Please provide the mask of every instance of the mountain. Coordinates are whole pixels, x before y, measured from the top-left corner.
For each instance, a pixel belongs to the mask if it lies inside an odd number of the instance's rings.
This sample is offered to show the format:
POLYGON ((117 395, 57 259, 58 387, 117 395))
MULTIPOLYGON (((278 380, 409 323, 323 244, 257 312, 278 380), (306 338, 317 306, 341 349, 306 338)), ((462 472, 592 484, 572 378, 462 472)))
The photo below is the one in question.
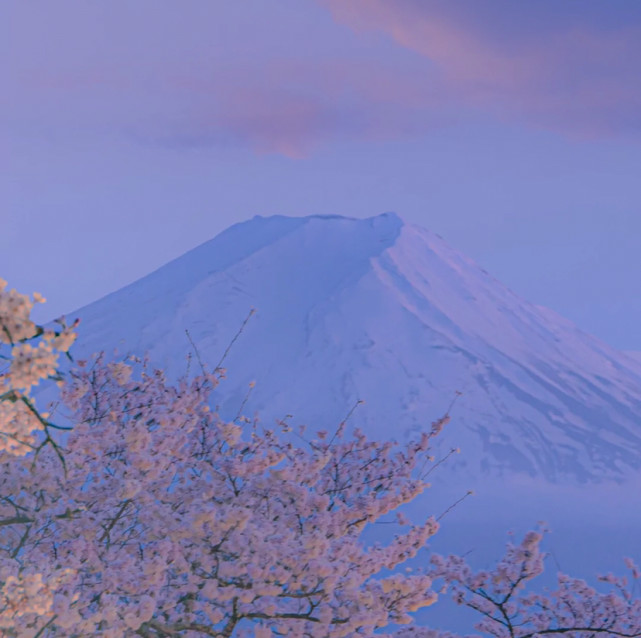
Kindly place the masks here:
MULTIPOLYGON (((557 568, 590 580, 598 573, 622 570, 621 555, 639 560, 641 464, 641 357, 617 351, 547 309, 526 302, 434 234, 387 213, 367 220, 338 217, 258 217, 237 225, 131 285, 69 315, 82 318, 74 353, 77 359, 103 349, 111 356, 148 352, 152 361, 176 375, 184 374, 193 342, 202 361, 214 369, 233 340, 224 364, 228 374, 214 396, 225 418, 257 412, 265 423, 292 413, 292 422, 332 431, 359 399, 364 399, 349 421, 375 437, 402 440, 410 431, 424 429, 447 409, 459 391, 450 422, 437 440, 436 458, 444 456, 452 446, 462 449, 433 474, 435 486, 406 507, 406 514, 416 519, 448 512, 430 546, 434 551, 466 555, 478 568, 487 568, 502 554, 507 529, 519 534, 545 519, 552 530, 544 545, 554 559, 547 572, 549 586, 557 568), (475 495, 452 507, 471 486, 475 495), (251 308, 257 309, 234 342, 251 308), (257 382, 245 404, 251 380, 257 382)), ((418 622, 467 633, 471 630, 467 616, 442 603, 420 612, 418 622)), ((372 539, 387 542, 396 529, 390 524, 371 527, 372 539)))
POLYGON ((523 300, 435 234, 405 222, 393 213, 363 220, 334 216, 255 218, 236 225, 142 279, 70 315, 81 318, 80 337, 75 354, 82 357, 98 350, 149 353, 152 361, 180 375, 192 348, 186 329, 201 358, 213 369, 252 308, 256 309, 224 362, 228 374, 216 396, 222 413, 232 418, 238 411, 253 380, 257 382, 243 410, 251 415, 255 410, 266 423, 292 413, 294 422, 332 431, 359 398, 364 400, 351 419, 373 436, 401 439, 443 414, 460 390, 437 454, 454 446, 463 449, 449 468, 458 476, 531 477, 558 484, 620 480, 641 468, 641 360, 620 353, 549 310, 523 300))

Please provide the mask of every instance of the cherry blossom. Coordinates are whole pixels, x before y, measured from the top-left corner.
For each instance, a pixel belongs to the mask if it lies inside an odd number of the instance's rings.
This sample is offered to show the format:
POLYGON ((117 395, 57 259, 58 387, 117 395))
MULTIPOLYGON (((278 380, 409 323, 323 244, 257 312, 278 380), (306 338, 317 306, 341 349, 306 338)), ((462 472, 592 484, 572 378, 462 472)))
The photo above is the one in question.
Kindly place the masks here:
POLYGON ((31 389, 45 379, 56 379, 59 354, 68 352, 75 338, 74 326, 68 327, 61 321, 59 330, 44 329, 31 321, 30 316, 34 303, 44 303, 44 298, 36 292, 31 299, 13 289, 7 291, 7 283, 0 278, 0 359, 7 362, 6 368, 0 371, 0 451, 6 451, 12 454, 23 455, 35 449, 37 443, 54 443, 49 430, 54 426, 46 420, 46 416, 36 410, 30 395, 31 389), (45 432, 44 440, 36 436, 38 432, 45 432))
POLYGON ((57 353, 72 341, 67 329, 54 334, 29 323, 30 300, 12 291, 5 305, 9 369, 3 378, 7 393, 2 404, 21 404, 13 397, 28 398, 31 420, 19 422, 23 442, 30 436, 26 454, 5 449, 0 456, 0 550, 0 593, 6 601, 0 619, 6 636, 78 636, 255 635, 330 636, 371 635, 378 628, 412 621, 410 613, 436 601, 428 575, 399 575, 394 569, 421 549, 439 525, 432 519, 407 527, 386 545, 365 546, 361 538, 365 527, 421 494, 428 484, 413 475, 416 465, 425 462, 431 434, 402 447, 369 441, 361 431, 346 438, 343 425, 331 436, 298 434, 297 444, 287 438, 289 427, 285 422, 268 429, 247 420, 225 421, 209 408, 210 393, 219 382, 219 374, 202 374, 170 384, 161 373, 135 361, 109 363, 100 358, 80 363, 68 375, 61 392, 73 430, 52 432, 53 423, 37 411, 27 392, 44 378, 56 378, 57 353))

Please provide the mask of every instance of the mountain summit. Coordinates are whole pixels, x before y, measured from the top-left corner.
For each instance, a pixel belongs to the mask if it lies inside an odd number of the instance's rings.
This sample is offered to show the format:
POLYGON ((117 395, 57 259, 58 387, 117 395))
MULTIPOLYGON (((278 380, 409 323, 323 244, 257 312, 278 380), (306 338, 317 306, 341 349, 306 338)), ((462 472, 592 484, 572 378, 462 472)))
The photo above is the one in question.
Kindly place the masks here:
POLYGON ((152 361, 178 374, 184 371, 190 347, 187 330, 201 358, 213 369, 252 307, 257 309, 225 361, 228 377, 219 390, 221 414, 234 417, 254 380, 256 384, 243 410, 245 414, 256 411, 265 423, 292 413, 292 422, 332 431, 359 398, 366 402, 353 414, 352 423, 379 437, 402 439, 411 431, 422 430, 445 411, 458 391, 463 393, 456 403, 441 446, 463 448, 454 468, 463 474, 480 472, 498 476, 524 474, 554 482, 579 482, 618 479, 641 466, 641 362, 610 347, 549 310, 524 301, 436 235, 406 222, 393 213, 362 220, 333 216, 255 218, 236 225, 151 274, 71 315, 82 319, 77 357, 96 351, 148 352, 152 361))

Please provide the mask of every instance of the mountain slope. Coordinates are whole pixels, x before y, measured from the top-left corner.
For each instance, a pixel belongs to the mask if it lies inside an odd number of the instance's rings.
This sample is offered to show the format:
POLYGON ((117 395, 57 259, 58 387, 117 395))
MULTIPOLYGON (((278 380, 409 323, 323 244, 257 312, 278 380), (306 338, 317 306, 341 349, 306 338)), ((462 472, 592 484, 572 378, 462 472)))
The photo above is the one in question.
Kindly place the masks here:
POLYGON ((257 382, 244 412, 258 411, 264 421, 293 413, 295 423, 307 423, 317 429, 333 429, 359 398, 365 400, 352 421, 377 436, 403 438, 409 431, 424 428, 448 407, 457 390, 463 392, 453 411, 453 420, 440 443, 442 451, 453 445, 464 449, 451 468, 460 475, 528 475, 559 483, 620 478, 641 466, 641 362, 611 348, 550 311, 525 302, 431 232, 405 223, 393 213, 362 220, 339 217, 257 218, 235 226, 137 282, 70 315, 82 319, 77 357, 96 351, 149 352, 152 360, 179 375, 191 347, 184 331, 188 330, 203 359, 213 368, 252 307, 258 309, 224 363, 229 375, 218 393, 222 413, 234 417, 253 379, 257 382))

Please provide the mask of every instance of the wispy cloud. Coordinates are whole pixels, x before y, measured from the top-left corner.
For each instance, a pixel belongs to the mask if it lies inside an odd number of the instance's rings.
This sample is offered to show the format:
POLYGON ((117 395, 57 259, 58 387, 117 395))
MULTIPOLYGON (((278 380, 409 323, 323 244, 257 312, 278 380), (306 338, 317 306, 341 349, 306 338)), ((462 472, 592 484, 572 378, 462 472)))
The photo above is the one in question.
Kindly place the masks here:
POLYGON ((641 80, 636 67, 641 55, 640 22, 601 25, 597 19, 577 21, 580 13, 562 12, 558 2, 516 3, 509 0, 447 2, 440 0, 299 0, 267 5, 257 1, 227 5, 195 0, 179 11, 174 4, 143 0, 133 5, 118 3, 118 11, 73 0, 62 0, 58 6, 16 4, 13 10, 11 39, 0 44, 0 54, 11 60, 0 102, 0 117, 14 134, 78 136, 117 131, 141 142, 172 147, 235 147, 299 158, 336 143, 418 138, 443 125, 477 113, 498 115, 580 136, 601 136, 636 133, 641 129, 641 80))
MULTIPOLYGON (((375 50, 364 56, 349 31, 338 29, 327 12, 311 2, 296 4, 279 20, 273 9, 268 15, 274 19, 268 29, 255 12, 253 21, 207 2, 193 2, 188 16, 177 14, 168 3, 156 5, 143 0, 136 10, 121 3, 118 20, 98 6, 87 7, 83 12, 74 12, 74 22, 63 19, 61 13, 44 9, 41 13, 25 6, 13 10, 13 42, 5 43, 12 60, 5 99, 0 98, 3 119, 16 131, 63 137, 116 131, 142 142, 175 147, 246 147, 261 153, 278 153, 297 159, 338 140, 394 139, 430 129, 443 118, 424 87, 415 85, 413 63, 404 68, 375 50), (319 24, 318 32, 301 41, 305 21, 319 24), (233 37, 223 29, 235 26, 240 32, 233 37)), ((79 7, 78 3, 65 0, 67 7, 79 7)))
POLYGON ((602 12, 615 12, 620 20, 601 20, 602 13, 585 11, 590 3, 567 3, 565 10, 561 3, 518 3, 518 13, 506 2, 457 2, 398 0, 394 3, 383 0, 321 0, 338 22, 348 25, 359 32, 375 31, 386 34, 398 44, 421 55, 435 65, 440 73, 442 99, 470 107, 487 109, 571 134, 587 137, 641 132, 641 76, 638 72, 638 62, 641 58, 641 23, 638 12, 622 2, 601 3, 602 12), (504 8, 504 16, 496 10, 504 8))
POLYGON ((242 145, 252 147, 257 153, 277 153, 293 158, 302 158, 320 147, 339 141, 400 139, 424 133, 452 118, 426 88, 417 86, 412 73, 399 73, 396 67, 380 62, 322 59, 311 61, 292 62, 284 60, 273 60, 256 67, 218 73, 205 79, 198 75, 174 81, 176 94, 190 97, 188 109, 159 131, 155 123, 148 130, 148 139, 174 146, 242 145))

